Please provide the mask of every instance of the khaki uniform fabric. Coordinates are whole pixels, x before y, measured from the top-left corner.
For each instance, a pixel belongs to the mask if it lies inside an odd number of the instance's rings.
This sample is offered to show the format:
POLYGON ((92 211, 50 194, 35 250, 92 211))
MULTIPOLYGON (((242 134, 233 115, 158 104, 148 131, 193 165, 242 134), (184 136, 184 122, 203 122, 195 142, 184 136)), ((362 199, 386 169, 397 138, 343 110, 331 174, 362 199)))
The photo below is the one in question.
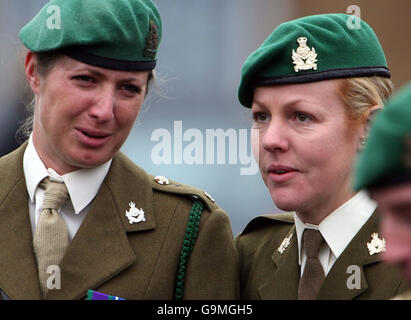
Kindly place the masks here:
MULTIPOLYGON (((186 271, 185 286, 183 299, 234 299, 238 297, 237 258, 231 228, 227 214, 204 195, 201 190, 186 186, 170 181, 170 185, 161 185, 155 182, 153 178, 138 167, 123 154, 119 153, 113 160, 109 171, 87 215, 61 261, 61 289, 49 290, 46 299, 84 299, 89 289, 127 299, 172 299, 180 255, 187 222, 194 199, 192 195, 196 195, 204 204, 204 210, 200 222, 198 236, 186 271), (131 225, 125 215, 131 201, 144 210, 146 221, 131 225)), ((26 143, 14 152, 0 159, 0 244, 0 289, 11 299, 41 299, 41 294, 37 266, 32 243, 33 239, 30 222, 28 206, 28 197, 22 165, 26 143)))
MULTIPOLYGON (((236 237, 236 243, 238 250, 240 262, 240 275, 241 299, 290 300, 296 300, 297 296, 300 277, 300 267, 298 263, 298 257, 297 238, 292 214, 275 214, 277 215, 261 216, 256 218, 250 222, 243 232, 236 237), (292 235, 290 243, 281 255, 278 249, 284 238, 292 235)), ((353 239, 331 268, 320 288, 317 299, 323 300, 380 299, 389 299, 407 289, 407 285, 396 268, 383 264, 380 260, 380 254, 369 255, 366 243, 371 240, 371 234, 378 231, 377 213, 375 212, 353 239), (347 268, 353 264, 359 267, 361 275, 360 288, 350 289, 346 282, 353 272, 347 274, 347 268)))

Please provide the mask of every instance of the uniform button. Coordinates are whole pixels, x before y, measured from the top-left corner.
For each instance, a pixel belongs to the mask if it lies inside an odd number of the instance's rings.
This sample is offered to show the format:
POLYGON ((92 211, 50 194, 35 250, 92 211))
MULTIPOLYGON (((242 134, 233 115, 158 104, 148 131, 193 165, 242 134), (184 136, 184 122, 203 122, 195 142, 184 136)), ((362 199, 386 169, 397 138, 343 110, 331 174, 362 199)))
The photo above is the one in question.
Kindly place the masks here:
POLYGON ((170 183, 168 179, 166 177, 162 176, 156 176, 154 179, 154 181, 161 185, 169 185, 170 183))

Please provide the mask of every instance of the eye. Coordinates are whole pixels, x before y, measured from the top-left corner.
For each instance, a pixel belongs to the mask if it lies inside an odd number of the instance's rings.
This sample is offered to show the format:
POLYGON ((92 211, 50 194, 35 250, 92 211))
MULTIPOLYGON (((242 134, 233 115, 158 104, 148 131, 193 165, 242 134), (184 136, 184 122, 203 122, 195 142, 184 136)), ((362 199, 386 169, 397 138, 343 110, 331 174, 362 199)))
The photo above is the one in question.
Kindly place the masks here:
POLYGON ((261 112, 254 112, 253 115, 253 120, 256 122, 267 122, 269 119, 269 117, 267 113, 263 112, 259 111, 261 112))
POLYGON ((302 112, 296 112, 295 115, 295 119, 299 122, 303 123, 307 123, 309 121, 313 120, 313 118, 307 114, 302 112))
POLYGON ((95 82, 95 79, 93 77, 85 75, 80 75, 72 77, 73 80, 75 80, 83 82, 95 82))
POLYGON ((141 87, 135 86, 136 85, 126 84, 128 85, 123 85, 122 87, 127 93, 132 94, 138 94, 142 92, 142 91, 141 87))

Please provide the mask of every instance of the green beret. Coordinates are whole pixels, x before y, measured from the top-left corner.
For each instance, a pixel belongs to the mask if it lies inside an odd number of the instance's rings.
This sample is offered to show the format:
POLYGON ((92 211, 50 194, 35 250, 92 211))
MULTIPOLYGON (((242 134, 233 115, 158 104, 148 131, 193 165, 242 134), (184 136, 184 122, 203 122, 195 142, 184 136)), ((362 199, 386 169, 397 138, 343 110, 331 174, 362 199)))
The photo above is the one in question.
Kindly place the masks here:
POLYGON ((136 71, 151 70, 155 68, 156 62, 157 49, 161 40, 162 28, 161 18, 157 8, 151 0, 52 0, 42 8, 38 14, 25 26, 21 30, 19 34, 21 40, 27 48, 33 52, 40 52, 59 51, 79 61, 96 66, 115 70, 136 71))
POLYGON ((411 181, 411 81, 405 87, 388 101, 384 110, 380 112, 373 123, 367 143, 356 164, 355 172, 354 187, 357 190, 365 188, 384 186, 401 183, 405 181, 411 181))
POLYGON ((298 83, 302 83, 339 78, 369 76, 376 76, 391 77, 390 72, 381 46, 374 32, 368 24, 356 17, 344 14, 324 14, 320 15, 308 16, 280 24, 262 44, 259 48, 248 57, 243 65, 238 94, 240 103, 247 107, 251 107, 253 99, 253 90, 257 86, 298 83), (350 22, 354 18, 359 20, 355 26, 350 22))

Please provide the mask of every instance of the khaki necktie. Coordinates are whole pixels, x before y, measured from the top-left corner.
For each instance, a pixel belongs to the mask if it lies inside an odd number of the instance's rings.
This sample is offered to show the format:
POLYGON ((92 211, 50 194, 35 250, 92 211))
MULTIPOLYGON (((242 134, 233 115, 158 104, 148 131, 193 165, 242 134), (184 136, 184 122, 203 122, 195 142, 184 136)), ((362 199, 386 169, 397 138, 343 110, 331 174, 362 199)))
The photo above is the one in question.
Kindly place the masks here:
POLYGON ((48 292, 47 281, 48 275, 47 270, 49 266, 54 266, 59 264, 69 244, 69 236, 66 224, 58 211, 68 197, 68 192, 64 183, 55 182, 50 180, 49 178, 45 178, 40 184, 40 188, 45 189, 44 199, 41 213, 37 224, 33 241, 33 245, 38 265, 40 283, 43 295, 44 297, 48 292))
POLYGON ((321 234, 318 230, 309 229, 305 229, 303 235, 303 246, 305 250, 307 258, 303 274, 299 282, 298 295, 298 300, 314 300, 317 296, 320 288, 325 277, 324 271, 322 266, 318 258, 319 252, 324 240, 321 234))

